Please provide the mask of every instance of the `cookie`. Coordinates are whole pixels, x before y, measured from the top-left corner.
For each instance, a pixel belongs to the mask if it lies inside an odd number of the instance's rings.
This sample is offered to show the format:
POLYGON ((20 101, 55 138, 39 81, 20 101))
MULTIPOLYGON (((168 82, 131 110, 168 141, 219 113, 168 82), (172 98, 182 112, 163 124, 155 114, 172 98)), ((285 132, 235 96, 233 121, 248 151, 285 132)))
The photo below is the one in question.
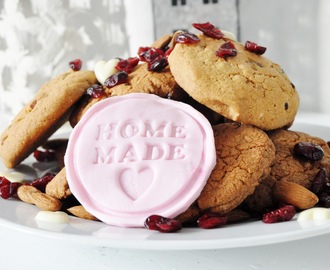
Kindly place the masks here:
POLYGON ((217 156, 217 163, 200 196, 197 200, 199 207, 202 211, 208 210, 224 214, 228 213, 242 203, 247 196, 251 195, 259 184, 259 180, 269 174, 271 166, 275 158, 275 147, 265 132, 255 127, 233 123, 227 123, 214 126, 215 141, 217 156))
POLYGON ((299 97, 295 88, 280 66, 263 56, 247 51, 242 43, 230 40, 237 50, 237 55, 233 57, 229 57, 221 58, 216 55, 216 51, 225 43, 230 39, 223 38, 218 40, 200 34, 200 41, 193 44, 176 44, 168 58, 171 71, 177 83, 190 95, 196 100, 218 113, 234 121, 255 126, 265 130, 271 130, 289 125, 293 122, 299 106, 299 97))
POLYGON ((278 130, 269 133, 269 137, 274 143, 276 150, 275 162, 270 173, 270 178, 274 181, 281 181, 283 180, 296 183, 310 189, 312 182, 320 167, 325 167, 330 173, 330 150, 327 144, 323 139, 300 132, 288 130, 278 130), (300 158, 293 154, 294 145, 300 142, 310 142, 321 146, 324 152, 324 157, 319 161, 309 161, 308 159, 300 158))
POLYGON ((155 48, 164 49, 168 46, 172 39, 173 35, 171 34, 166 34, 162 36, 156 40, 152 43, 151 47, 155 48))
MULTIPOLYGON (((175 100, 181 100, 188 96, 178 85, 175 81, 170 71, 169 67, 167 67, 160 72, 152 72, 147 70, 147 63, 142 63, 135 67, 135 68, 128 76, 128 83, 122 84, 117 85, 111 88, 104 88, 106 94, 104 98, 115 96, 119 96, 128 94, 133 93, 143 93, 154 94, 161 97, 174 99, 175 100)), ((76 124, 85 112, 96 103, 102 99, 94 99, 88 96, 86 96, 80 103, 72 114, 70 118, 70 122, 72 126, 75 126, 76 124)))
POLYGON ((289 130, 281 130, 283 129, 269 132, 269 136, 276 148, 275 161, 271 169, 269 176, 258 186, 253 194, 247 198, 245 202, 249 209, 255 212, 261 212, 265 209, 270 209, 275 207, 276 201, 272 194, 274 185, 278 181, 284 181, 296 183, 310 190, 313 181, 321 166, 330 172, 330 150, 327 144, 323 139, 300 132, 289 130), (296 155, 293 152, 294 145, 300 142, 310 142, 321 146, 324 152, 324 157, 319 161, 310 161, 304 158, 300 158, 296 155))
POLYGON ((73 71, 71 70, 58 76, 47 83, 40 89, 36 95, 18 114, 13 120, 10 126, 2 134, 0 140, 0 155, 4 163, 8 168, 12 168, 16 166, 27 157, 38 147, 48 139, 68 118, 69 113, 72 107, 85 92, 88 87, 96 82, 95 74, 90 71, 73 71))

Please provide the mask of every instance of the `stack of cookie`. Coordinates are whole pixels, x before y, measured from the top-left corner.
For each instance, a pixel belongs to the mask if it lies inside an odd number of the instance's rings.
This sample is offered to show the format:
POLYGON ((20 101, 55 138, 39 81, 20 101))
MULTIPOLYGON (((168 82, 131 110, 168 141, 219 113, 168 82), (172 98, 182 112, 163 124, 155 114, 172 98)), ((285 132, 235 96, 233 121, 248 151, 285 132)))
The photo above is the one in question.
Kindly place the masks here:
MULTIPOLYGON (((151 64, 158 67, 160 63, 166 63, 160 68, 152 69, 147 60, 137 65, 127 74, 127 79, 124 83, 109 87, 103 86, 104 82, 98 82, 93 71, 69 71, 52 80, 41 88, 36 96, 17 116, 10 127, 5 130, 0 139, 0 154, 6 167, 12 168, 16 166, 48 139, 50 135, 68 119, 73 127, 77 124, 84 113, 94 104, 103 99, 138 92, 153 94, 187 103, 204 114, 213 126, 217 153, 217 163, 202 193, 193 205, 177 218, 185 222, 195 219, 205 212, 214 212, 226 215, 242 209, 249 214, 273 208, 280 202, 289 203, 301 209, 313 207, 318 201, 311 191, 313 182, 320 169, 330 170, 330 149, 325 141, 303 133, 287 130, 293 122, 299 106, 299 96, 294 86, 279 65, 264 57, 265 48, 249 42, 244 45, 236 41, 232 37, 208 23, 193 25, 203 33, 199 35, 183 32, 167 35, 157 41, 149 47, 165 53, 151 64), (298 142, 307 142, 321 147, 324 153, 323 159, 318 160, 299 159, 292 150, 298 142), (287 191, 297 188, 296 184, 312 199, 304 204, 299 204, 300 198, 296 198, 292 195, 286 196, 287 191), (104 91, 103 95, 96 98, 86 94, 86 90, 94 84, 101 85, 104 91), (281 182, 290 183, 287 189, 279 189, 281 182)), ((46 188, 47 193, 62 200, 71 195, 65 179, 65 167, 46 188)))

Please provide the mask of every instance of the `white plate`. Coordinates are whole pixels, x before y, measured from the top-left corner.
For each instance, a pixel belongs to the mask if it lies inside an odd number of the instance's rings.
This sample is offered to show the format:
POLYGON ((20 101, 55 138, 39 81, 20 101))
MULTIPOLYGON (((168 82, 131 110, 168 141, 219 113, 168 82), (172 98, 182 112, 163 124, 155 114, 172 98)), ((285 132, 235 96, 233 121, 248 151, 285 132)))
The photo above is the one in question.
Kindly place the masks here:
MULTIPOLYGON (((13 231, 13 234, 18 231, 28 234, 60 241, 80 243, 85 245, 118 248, 145 249, 170 250, 191 250, 218 249, 254 246, 278 243, 308 238, 330 233, 330 220, 321 224, 309 223, 308 226, 302 226, 296 221, 297 217, 288 222, 273 224, 265 224, 260 221, 254 221, 229 225, 217 229, 207 230, 196 228, 185 228, 178 233, 164 234, 140 228, 122 228, 110 226, 99 222, 89 221, 71 217, 69 223, 62 225, 47 223, 39 224, 35 221, 35 217, 39 210, 36 207, 13 199, 7 200, 0 199, 0 228, 4 227, 13 231)), ((330 140, 330 121, 327 125, 324 120, 320 124, 313 116, 308 122, 304 116, 304 120, 297 119, 292 129, 302 131, 308 132, 313 135, 321 137, 326 140, 330 140)), ((0 169, 4 168, 0 163, 0 169)), ((45 168, 37 168, 42 170, 45 168)))

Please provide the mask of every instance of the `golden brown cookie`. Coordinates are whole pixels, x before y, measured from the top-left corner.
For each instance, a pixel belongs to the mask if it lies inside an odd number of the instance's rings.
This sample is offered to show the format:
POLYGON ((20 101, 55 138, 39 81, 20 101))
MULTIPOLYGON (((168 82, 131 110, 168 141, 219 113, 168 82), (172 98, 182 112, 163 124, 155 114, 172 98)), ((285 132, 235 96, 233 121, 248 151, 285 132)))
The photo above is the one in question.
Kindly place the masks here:
POLYGON ((128 83, 118 85, 112 88, 106 90, 109 96, 116 96, 123 95, 131 93, 148 93, 157 95, 161 97, 171 98, 176 100, 180 100, 183 93, 181 88, 179 87, 170 71, 169 67, 167 67, 160 72, 154 72, 148 71, 146 63, 142 63, 135 68, 133 72, 129 74, 128 79, 128 83))
MULTIPOLYGON (((175 81, 170 71, 169 67, 167 67, 160 72, 152 72, 147 70, 147 63, 142 63, 134 68, 134 69, 128 76, 128 83, 122 84, 117 85, 111 88, 105 88, 105 98, 113 96, 118 96, 133 93, 145 93, 154 94, 166 98, 170 98, 176 100, 181 100, 187 96, 187 95, 178 85, 175 81)), ((80 101, 80 105, 75 109, 70 117, 70 122, 72 126, 75 126, 84 113, 93 105, 102 99, 94 99, 88 96, 86 96, 80 101)))
POLYGON ((67 120, 69 112, 75 103, 85 92, 88 87, 96 82, 94 72, 88 71, 71 71, 71 70, 58 76, 47 83, 40 89, 36 95, 18 114, 14 119, 9 127, 2 134, 0 140, 0 155, 5 165, 10 168, 17 166, 22 161, 27 157, 38 147, 43 143, 67 120))
POLYGON ((257 212, 261 212, 265 209, 270 209, 276 206, 277 200, 274 198, 273 191, 274 186, 277 181, 284 181, 296 183, 310 190, 313 181, 321 166, 330 172, 330 150, 327 144, 323 139, 312 136, 302 132, 281 129, 275 131, 269 132, 269 136, 276 148, 275 161, 270 173, 268 177, 258 186, 253 194, 247 198, 245 202, 250 210, 257 212), (300 158, 296 155, 293 152, 294 145, 300 142, 310 142, 321 146, 324 152, 324 157, 319 161, 311 161, 304 158, 300 158))
POLYGON ((168 59, 173 76, 179 85, 190 95, 196 100, 218 113, 234 121, 255 126, 265 130, 273 130, 287 125, 293 122, 299 105, 299 97, 293 85, 279 65, 274 63, 265 57, 256 54, 246 50, 241 43, 231 40, 237 51, 237 56, 223 58, 216 56, 216 52, 220 47, 230 39, 223 38, 219 40, 201 35, 199 35, 200 41, 193 44, 176 44, 168 59))
POLYGON ((156 48, 162 49, 166 48, 171 41, 172 39, 172 34, 166 34, 162 36, 152 43, 151 47, 156 48))
POLYGON ((219 124, 214 127, 215 137, 215 141, 217 156, 217 163, 200 196, 197 200, 199 206, 201 210, 208 210, 224 214, 228 213, 242 203, 245 198, 254 192, 259 183, 259 180, 269 174, 270 167, 274 161, 275 155, 275 149, 273 144, 265 132, 255 127, 235 123, 219 124))
POLYGON ((327 144, 323 139, 306 134, 306 133, 288 130, 278 130, 269 133, 269 137, 274 143, 276 150, 275 162, 270 173, 270 178, 274 181, 280 181, 284 180, 289 182, 293 182, 301 185, 309 189, 314 178, 320 167, 325 167, 330 173, 330 150, 327 144), (319 161, 311 161, 307 159, 297 157, 293 152, 294 145, 300 142, 310 142, 321 146, 324 152, 324 157, 319 161))

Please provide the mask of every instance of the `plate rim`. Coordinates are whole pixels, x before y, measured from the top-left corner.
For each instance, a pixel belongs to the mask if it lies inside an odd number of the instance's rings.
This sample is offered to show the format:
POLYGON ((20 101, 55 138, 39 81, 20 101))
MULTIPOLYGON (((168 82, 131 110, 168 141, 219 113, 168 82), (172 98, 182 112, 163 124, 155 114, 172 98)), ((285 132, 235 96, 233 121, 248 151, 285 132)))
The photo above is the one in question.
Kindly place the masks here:
MULTIPOLYGON (((0 227, 8 229, 14 232, 25 233, 32 235, 58 241, 67 241, 71 243, 76 243, 93 246, 101 246, 111 248, 145 250, 200 250, 223 249, 251 247, 258 246, 289 242, 299 240, 306 239, 326 234, 330 234, 330 222, 319 226, 311 227, 296 231, 291 231, 290 233, 282 232, 278 232, 274 234, 257 236, 250 236, 237 238, 223 239, 218 238, 214 239, 194 240, 178 239, 180 240, 166 239, 166 233, 158 239, 116 239, 102 238, 91 235, 83 235, 51 231, 29 226, 11 221, 0 215, 0 227), (198 246, 194 245, 198 241, 198 246)), ((320 123, 311 120, 307 121, 300 119, 295 123, 299 124, 330 128, 330 124, 324 122, 320 123)), ((197 230, 203 230, 199 228, 184 228, 179 234, 188 234, 197 230)), ((275 224, 264 224, 264 226, 278 226, 275 224)), ((81 220, 70 216, 70 220, 81 220)), ((297 222, 297 215, 291 222, 297 222)), ((17 204, 27 204, 23 202, 16 201, 17 204)), ((225 228, 218 228, 211 231, 222 230, 225 228)), ((242 226, 241 222, 236 224, 236 226, 242 226)), ((93 221, 88 221, 82 220, 82 222, 95 222, 93 221)), ((152 232, 150 233, 161 234, 158 232, 152 232)), ((3 203, 0 200, 0 208, 3 203)), ((138 229, 145 230, 142 227, 138 229)), ((257 222, 261 223, 261 221, 252 221, 257 222)))

